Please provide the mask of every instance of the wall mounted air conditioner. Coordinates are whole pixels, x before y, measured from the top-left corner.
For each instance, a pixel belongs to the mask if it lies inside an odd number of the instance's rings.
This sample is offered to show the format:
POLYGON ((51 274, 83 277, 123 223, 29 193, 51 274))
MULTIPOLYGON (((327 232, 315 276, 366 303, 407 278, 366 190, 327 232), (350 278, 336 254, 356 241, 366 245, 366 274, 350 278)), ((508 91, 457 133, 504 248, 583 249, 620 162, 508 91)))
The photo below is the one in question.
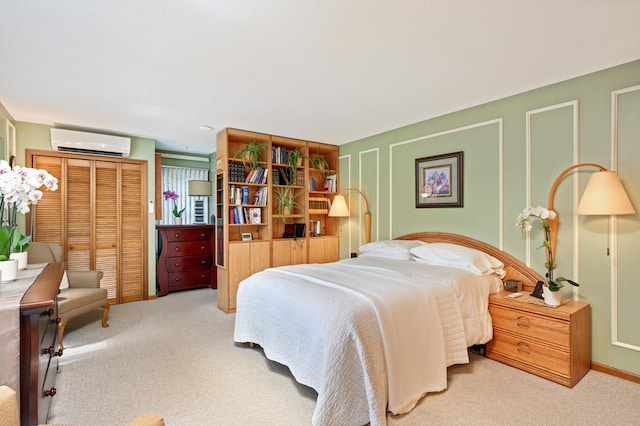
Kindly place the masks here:
POLYGON ((131 142, 130 138, 92 133, 60 129, 56 128, 50 128, 51 144, 53 151, 119 157, 128 158, 130 154, 131 142))

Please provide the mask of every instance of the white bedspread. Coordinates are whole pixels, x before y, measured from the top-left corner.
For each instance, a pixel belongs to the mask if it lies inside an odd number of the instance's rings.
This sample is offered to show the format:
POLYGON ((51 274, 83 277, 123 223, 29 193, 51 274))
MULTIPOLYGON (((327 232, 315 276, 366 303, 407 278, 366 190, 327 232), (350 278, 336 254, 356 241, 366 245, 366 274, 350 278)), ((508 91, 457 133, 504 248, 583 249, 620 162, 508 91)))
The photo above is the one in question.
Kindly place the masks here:
POLYGON ((491 339, 491 324, 487 309, 488 294, 496 290, 499 279, 492 277, 481 277, 456 269, 431 266, 415 262, 363 257, 330 264, 299 265, 270 269, 254 275, 241 283, 238 292, 234 340, 238 342, 253 342, 261 345, 268 358, 288 366, 297 381, 318 391, 318 399, 312 422, 317 425, 344 424, 386 424, 386 410, 398 415, 410 411, 425 393, 446 389, 446 369, 449 365, 468 362, 467 346, 474 343, 483 343, 491 339))

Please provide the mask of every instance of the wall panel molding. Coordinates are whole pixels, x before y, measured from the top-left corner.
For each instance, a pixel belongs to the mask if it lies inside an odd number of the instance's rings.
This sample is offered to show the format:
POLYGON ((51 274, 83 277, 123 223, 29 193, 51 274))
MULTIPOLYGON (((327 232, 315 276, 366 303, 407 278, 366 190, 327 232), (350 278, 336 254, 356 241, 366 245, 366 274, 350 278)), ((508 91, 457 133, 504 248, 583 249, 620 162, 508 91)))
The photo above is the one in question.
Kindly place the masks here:
MULTIPOLYGON (((618 310, 619 306, 618 302, 619 292, 618 282, 617 233, 617 220, 616 216, 610 216, 610 226, 611 268, 610 266, 611 274, 611 341, 612 345, 640 352, 640 346, 620 341, 618 335, 618 310)), ((640 91, 640 85, 637 85, 617 90, 611 92, 611 170, 617 170, 618 166, 618 131, 619 97, 624 94, 633 92, 640 91)))
MULTIPOLYGON (((525 129, 526 139, 526 174, 525 193, 526 205, 531 206, 532 158, 531 149, 532 141, 531 137, 532 129, 532 117, 537 114, 545 113, 565 108, 572 108, 572 127, 573 131, 572 144, 572 164, 577 164, 579 161, 579 104, 578 100, 573 100, 526 111, 525 115, 526 119, 525 129)), ((573 220, 573 233, 572 248, 574 255, 572 261, 572 276, 575 281, 579 281, 578 248, 578 241, 579 221, 573 220)), ((574 214, 579 200, 579 189, 578 174, 574 172, 573 177, 573 210, 572 214, 574 214)), ((531 267, 531 237, 528 231, 525 238, 526 243, 525 260, 526 265, 531 267)), ((573 287, 573 300, 579 300, 579 292, 578 287, 573 287)))

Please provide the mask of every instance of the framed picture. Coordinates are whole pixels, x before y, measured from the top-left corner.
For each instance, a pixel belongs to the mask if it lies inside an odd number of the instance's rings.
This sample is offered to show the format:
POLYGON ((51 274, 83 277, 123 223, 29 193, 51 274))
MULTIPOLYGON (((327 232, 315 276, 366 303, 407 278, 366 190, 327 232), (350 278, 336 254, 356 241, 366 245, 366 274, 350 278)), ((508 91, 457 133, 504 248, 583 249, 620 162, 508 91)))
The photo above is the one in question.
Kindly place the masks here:
POLYGON ((416 208, 447 207, 463 207, 463 151, 421 158, 415 160, 415 178, 416 208))

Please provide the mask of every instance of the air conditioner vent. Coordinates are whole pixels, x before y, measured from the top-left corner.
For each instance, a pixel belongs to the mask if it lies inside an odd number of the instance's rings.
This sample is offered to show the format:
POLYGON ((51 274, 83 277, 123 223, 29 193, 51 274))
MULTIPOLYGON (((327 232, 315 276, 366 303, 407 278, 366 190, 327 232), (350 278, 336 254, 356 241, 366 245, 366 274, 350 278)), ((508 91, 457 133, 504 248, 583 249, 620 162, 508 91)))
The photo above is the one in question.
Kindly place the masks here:
POLYGON ((131 139, 124 137, 60 129, 54 128, 50 128, 51 140, 52 151, 67 152, 94 155, 128 158, 130 154, 131 139))

